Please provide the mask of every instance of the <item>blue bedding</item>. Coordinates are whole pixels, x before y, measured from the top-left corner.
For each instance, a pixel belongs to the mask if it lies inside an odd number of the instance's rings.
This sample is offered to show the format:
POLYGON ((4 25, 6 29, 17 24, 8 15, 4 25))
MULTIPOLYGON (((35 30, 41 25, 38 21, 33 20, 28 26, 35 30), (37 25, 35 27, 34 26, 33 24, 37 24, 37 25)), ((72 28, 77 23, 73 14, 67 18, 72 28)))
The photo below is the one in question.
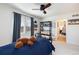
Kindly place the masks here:
POLYGON ((53 45, 49 42, 50 41, 45 38, 38 38, 36 43, 32 46, 30 46, 26 45, 21 48, 17 49, 16 47, 15 49, 15 43, 9 44, 5 46, 1 47, 0 48, 0 55, 48 55, 53 51, 51 50, 55 51, 55 49, 53 45))

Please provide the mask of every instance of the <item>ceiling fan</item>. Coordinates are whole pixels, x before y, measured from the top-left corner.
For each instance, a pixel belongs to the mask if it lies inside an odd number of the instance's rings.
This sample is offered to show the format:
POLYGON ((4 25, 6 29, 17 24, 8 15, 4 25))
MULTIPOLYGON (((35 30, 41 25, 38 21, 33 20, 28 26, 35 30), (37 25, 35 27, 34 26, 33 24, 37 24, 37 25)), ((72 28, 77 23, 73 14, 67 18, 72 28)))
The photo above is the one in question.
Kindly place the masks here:
POLYGON ((43 11, 44 14, 48 13, 44 10, 52 5, 50 4, 52 3, 48 3, 46 4, 42 4, 40 5, 40 9, 31 9, 34 10, 38 10, 43 11))

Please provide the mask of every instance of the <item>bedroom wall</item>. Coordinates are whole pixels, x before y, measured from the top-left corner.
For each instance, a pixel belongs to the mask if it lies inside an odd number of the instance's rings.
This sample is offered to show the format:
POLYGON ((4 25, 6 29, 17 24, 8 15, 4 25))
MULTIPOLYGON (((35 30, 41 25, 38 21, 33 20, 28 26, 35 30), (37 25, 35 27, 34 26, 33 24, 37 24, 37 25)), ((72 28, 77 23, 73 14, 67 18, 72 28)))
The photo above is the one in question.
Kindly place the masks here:
POLYGON ((8 44, 12 42, 12 34, 13 30, 12 32, 13 26, 13 18, 12 20, 13 16, 12 11, 11 10, 8 6, 0 4, 0 46, 8 44))
POLYGON ((18 9, 15 8, 7 4, 0 4, 0 46, 6 45, 7 44, 12 43, 13 31, 13 23, 14 21, 13 12, 15 12, 27 15, 27 14, 18 9))
MULTIPOLYGON (((67 21, 70 19, 79 19, 79 16, 72 17, 72 15, 74 15, 79 14, 79 11, 77 9, 76 11, 64 14, 53 16, 54 17, 51 16, 47 18, 44 18, 43 21, 44 21, 50 20, 55 22, 55 21, 60 19, 65 20, 66 20, 66 38, 68 44, 72 44, 79 45, 79 25, 68 25, 68 22, 67 21), (48 20, 46 20, 46 19, 47 19, 48 20)), ((54 30, 55 30, 55 29, 54 28, 54 30)), ((52 32, 53 34, 53 31, 52 32)), ((56 32, 55 33, 56 35, 56 32)))

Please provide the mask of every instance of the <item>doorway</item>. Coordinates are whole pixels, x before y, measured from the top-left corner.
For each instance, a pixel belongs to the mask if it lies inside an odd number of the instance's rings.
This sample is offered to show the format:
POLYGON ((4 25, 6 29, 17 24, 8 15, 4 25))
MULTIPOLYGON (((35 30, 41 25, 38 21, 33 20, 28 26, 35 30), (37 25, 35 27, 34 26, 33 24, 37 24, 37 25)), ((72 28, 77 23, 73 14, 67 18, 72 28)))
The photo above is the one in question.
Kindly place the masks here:
POLYGON ((55 37, 57 37, 56 41, 60 43, 66 43, 66 21, 63 19, 59 20, 56 21, 57 26, 56 24, 57 30, 57 36, 55 37))

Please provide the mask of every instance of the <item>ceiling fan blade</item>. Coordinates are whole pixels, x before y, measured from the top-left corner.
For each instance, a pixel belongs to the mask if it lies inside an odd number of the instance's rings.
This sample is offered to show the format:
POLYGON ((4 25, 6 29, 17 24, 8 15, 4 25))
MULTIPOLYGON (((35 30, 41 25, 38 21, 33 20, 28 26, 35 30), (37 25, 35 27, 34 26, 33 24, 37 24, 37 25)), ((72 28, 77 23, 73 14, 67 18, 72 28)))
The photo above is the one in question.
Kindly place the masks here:
POLYGON ((45 5, 45 9, 51 6, 51 3, 49 3, 45 5))
POLYGON ((44 9, 43 13, 46 14, 47 13, 44 9))
POLYGON ((34 10, 41 10, 39 9, 31 9, 34 10))
POLYGON ((40 10, 44 10, 52 5, 50 4, 52 3, 48 3, 48 4, 43 5, 45 4, 40 5, 40 10))

